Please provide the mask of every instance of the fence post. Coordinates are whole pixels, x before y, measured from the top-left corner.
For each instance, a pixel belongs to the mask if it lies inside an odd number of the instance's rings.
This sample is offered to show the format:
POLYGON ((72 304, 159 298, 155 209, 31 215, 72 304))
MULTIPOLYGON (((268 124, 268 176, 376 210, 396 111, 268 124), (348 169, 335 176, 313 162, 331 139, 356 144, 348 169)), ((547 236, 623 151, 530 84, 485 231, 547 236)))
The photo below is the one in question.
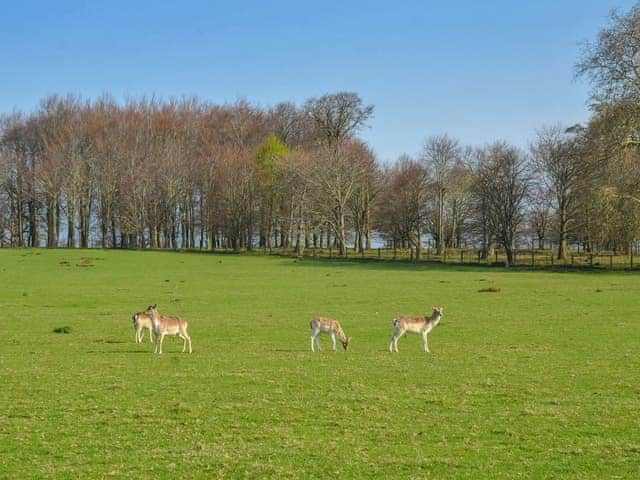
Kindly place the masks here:
POLYGON ((332 248, 330 245, 329 250, 329 258, 332 258, 332 248))
POLYGON ((495 263, 499 262, 498 261, 498 252, 499 251, 495 250, 495 263))
POLYGON ((481 262, 481 252, 479 249, 477 253, 478 259, 478 264, 482 263, 481 262))
POLYGON ((447 251, 446 246, 443 251, 443 263, 446 263, 447 253, 447 251))
POLYGON ((611 254, 610 257, 610 267, 612 270, 613 266, 613 254, 611 254))
POLYGON ((550 257, 551 259, 551 266, 555 265, 554 264, 554 256, 552 253, 550 257))
POLYGON ((460 253, 460 263, 463 264, 464 262, 464 250, 461 250, 460 253))
POLYGON ((531 263, 532 267, 535 267, 535 253, 533 245, 533 241, 532 243, 531 254, 531 263))
POLYGON ((591 254, 590 253, 589 258, 590 267, 593 267, 593 254, 591 254))
POLYGON ((630 268, 633 269, 633 265, 634 255, 633 250, 633 246, 632 244, 630 251, 630 268))
POLYGON ((381 250, 379 246, 378 249, 378 258, 381 258, 381 250))

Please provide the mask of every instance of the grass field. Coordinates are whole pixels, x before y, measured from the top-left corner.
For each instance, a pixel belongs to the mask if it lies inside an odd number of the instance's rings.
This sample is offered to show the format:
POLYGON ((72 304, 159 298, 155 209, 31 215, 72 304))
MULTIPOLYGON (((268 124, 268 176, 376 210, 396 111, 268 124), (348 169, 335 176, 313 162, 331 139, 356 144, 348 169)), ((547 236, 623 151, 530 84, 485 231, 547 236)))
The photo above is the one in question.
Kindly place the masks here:
POLYGON ((467 267, 347 262, 245 256, 90 250, 0 250, 0 334, 0 478, 218 478, 640 478, 640 276, 622 272, 553 273, 467 267), (189 318, 194 354, 180 354, 181 340, 167 337, 163 356, 151 355, 152 344, 135 345, 131 314, 156 301, 162 313, 189 318), (445 305, 444 320, 428 337, 432 354, 423 354, 419 336, 407 336, 399 341, 399 355, 386 351, 395 314, 424 314, 433 305, 445 305), (337 318, 354 341, 349 352, 330 352, 328 338, 323 338, 324 353, 309 352, 309 319, 317 314, 337 318), (479 292, 492 286, 500 292, 479 292))

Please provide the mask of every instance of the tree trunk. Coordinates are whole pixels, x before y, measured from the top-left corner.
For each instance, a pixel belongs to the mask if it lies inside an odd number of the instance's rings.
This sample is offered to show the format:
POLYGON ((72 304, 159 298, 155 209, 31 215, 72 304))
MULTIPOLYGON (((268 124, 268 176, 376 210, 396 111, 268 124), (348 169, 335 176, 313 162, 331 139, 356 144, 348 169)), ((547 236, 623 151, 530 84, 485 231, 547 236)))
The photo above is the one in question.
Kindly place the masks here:
POLYGON ((438 196, 438 229, 437 248, 437 252, 440 256, 443 252, 445 232, 444 219, 444 189, 441 187, 439 187, 438 196))
POLYGON ((75 248, 75 207, 72 200, 70 203, 68 200, 67 205, 67 248, 75 248))
POLYGON ((342 209, 340 209, 339 214, 339 222, 338 227, 339 231, 337 232, 338 236, 339 244, 339 252, 340 256, 345 257, 346 255, 346 246, 345 223, 345 217, 344 213, 342 209))
POLYGON ((562 206, 559 211, 559 236, 557 260, 563 260, 565 259, 568 247, 567 230, 567 218, 566 209, 562 206))

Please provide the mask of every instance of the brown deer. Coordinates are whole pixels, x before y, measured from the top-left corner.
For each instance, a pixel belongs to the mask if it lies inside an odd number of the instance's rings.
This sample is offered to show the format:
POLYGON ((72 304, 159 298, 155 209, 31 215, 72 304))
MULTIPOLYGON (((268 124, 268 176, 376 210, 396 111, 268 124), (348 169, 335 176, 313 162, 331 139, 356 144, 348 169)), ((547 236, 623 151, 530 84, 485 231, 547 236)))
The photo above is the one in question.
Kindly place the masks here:
POLYGON ((393 320, 394 330, 389 347, 389 352, 398 352, 397 341, 401 337, 407 332, 421 334, 423 341, 424 352, 430 352, 427 340, 427 335, 439 322, 443 315, 444 307, 432 307, 432 316, 401 316, 397 317, 393 320))
POLYGON ((132 318, 135 331, 135 339, 136 343, 142 343, 144 335, 144 331, 147 330, 149 331, 149 338, 151 342, 153 342, 152 325, 152 321, 151 316, 143 312, 138 312, 133 315, 132 318))
POLYGON ((159 314, 156 304, 149 306, 144 313, 151 316, 154 335, 156 342, 154 353, 162 354, 162 343, 166 335, 177 336, 183 339, 183 347, 182 352, 184 353, 186 349, 187 341, 189 346, 189 353, 192 353, 191 338, 187 332, 188 323, 185 319, 177 317, 165 317, 159 314))
POLYGON ((336 336, 340 341, 345 351, 347 351, 351 341, 351 337, 347 338, 339 322, 332 319, 322 317, 318 317, 311 320, 310 325, 312 331, 311 340, 311 350, 314 351, 314 342, 317 346, 319 351, 322 350, 319 339, 320 333, 326 333, 330 335, 332 342, 332 347, 333 351, 336 351, 336 336))

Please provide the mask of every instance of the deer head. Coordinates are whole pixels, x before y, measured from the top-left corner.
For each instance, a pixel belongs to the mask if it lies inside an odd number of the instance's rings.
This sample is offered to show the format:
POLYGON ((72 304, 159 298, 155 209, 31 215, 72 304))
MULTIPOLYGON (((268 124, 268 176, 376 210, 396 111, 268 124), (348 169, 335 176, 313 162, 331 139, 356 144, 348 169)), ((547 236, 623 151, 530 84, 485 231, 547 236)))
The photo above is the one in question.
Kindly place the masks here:
POLYGON ((430 321, 434 321, 439 322, 443 315, 444 309, 444 307, 437 307, 433 306, 432 309, 432 314, 430 318, 430 321))
POLYGON ((347 351, 351 341, 351 337, 347 337, 343 340, 341 340, 342 345, 345 351, 347 351))
POLYGON ((144 313, 152 317, 155 315, 158 315, 157 304, 152 304, 154 305, 150 305, 143 313, 144 313))

